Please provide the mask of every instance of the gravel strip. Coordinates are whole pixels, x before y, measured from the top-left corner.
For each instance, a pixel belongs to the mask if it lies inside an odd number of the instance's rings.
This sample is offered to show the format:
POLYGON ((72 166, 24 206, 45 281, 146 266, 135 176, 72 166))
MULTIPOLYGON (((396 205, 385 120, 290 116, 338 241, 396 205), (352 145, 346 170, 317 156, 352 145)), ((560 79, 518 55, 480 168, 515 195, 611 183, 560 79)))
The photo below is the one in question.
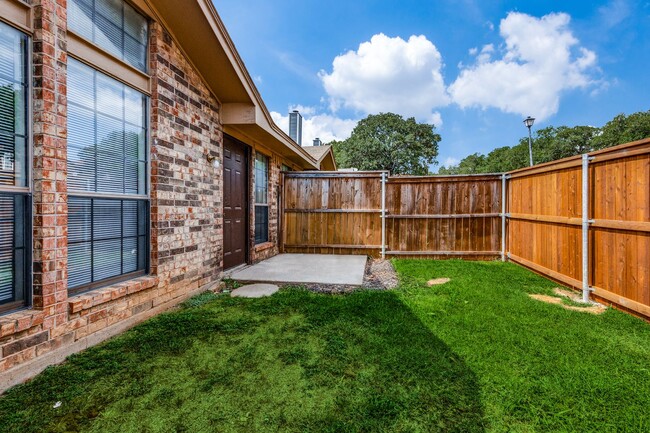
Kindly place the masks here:
POLYGON ((392 264, 389 260, 375 259, 369 259, 366 266, 366 272, 364 276, 364 281, 362 287, 372 289, 394 289, 399 283, 396 272, 392 264))

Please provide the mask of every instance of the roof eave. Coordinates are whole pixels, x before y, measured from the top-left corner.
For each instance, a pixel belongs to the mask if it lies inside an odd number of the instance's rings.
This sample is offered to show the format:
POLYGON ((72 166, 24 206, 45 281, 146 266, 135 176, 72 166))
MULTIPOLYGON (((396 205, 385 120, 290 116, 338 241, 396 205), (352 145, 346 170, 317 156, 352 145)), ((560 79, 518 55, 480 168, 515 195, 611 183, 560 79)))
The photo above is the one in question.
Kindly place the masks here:
MULTIPOLYGON (((184 52, 221 104, 248 104, 254 106, 256 112, 251 127, 260 129, 259 135, 275 141, 268 147, 282 147, 287 148, 304 160, 308 165, 318 169, 318 163, 275 124, 258 90, 214 6, 210 0, 188 0, 183 2, 183 12, 179 13, 177 0, 147 0, 157 13, 158 17, 172 34, 184 52)), ((232 124, 232 128, 237 128, 238 124, 232 124)))

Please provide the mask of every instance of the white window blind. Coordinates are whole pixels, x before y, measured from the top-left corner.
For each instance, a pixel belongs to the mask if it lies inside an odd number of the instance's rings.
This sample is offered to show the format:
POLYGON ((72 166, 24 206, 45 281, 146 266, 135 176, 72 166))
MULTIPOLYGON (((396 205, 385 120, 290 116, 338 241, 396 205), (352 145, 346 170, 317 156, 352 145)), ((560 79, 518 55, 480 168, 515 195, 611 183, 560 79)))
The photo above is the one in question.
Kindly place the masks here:
POLYGON ((128 4, 121 0, 68 0, 68 24, 70 29, 76 33, 94 43, 101 48, 138 69, 146 72, 147 66, 147 54, 148 26, 147 19, 128 4))

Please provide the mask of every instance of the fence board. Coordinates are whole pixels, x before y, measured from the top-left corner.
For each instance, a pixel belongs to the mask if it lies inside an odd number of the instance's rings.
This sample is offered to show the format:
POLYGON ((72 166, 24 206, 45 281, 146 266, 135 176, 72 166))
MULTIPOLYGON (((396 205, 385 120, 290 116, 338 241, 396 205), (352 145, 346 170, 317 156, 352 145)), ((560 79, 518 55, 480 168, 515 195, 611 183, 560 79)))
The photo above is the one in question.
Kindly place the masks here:
POLYGON ((562 162, 559 170, 555 171, 548 165, 543 173, 533 167, 529 176, 520 172, 519 176, 511 178, 508 183, 508 212, 510 217, 508 226, 508 251, 515 256, 543 267, 555 273, 559 273, 575 280, 581 280, 581 232, 581 201, 582 197, 581 174, 581 167, 572 166, 562 162))
POLYGON ((603 185, 593 189, 593 202, 592 217, 594 221, 592 249, 593 253, 592 266, 594 267, 592 285, 613 294, 650 307, 650 207, 650 142, 643 145, 635 145, 597 154, 591 168, 591 172, 596 184, 603 185))
POLYGON ((471 259, 491 257, 500 252, 500 212, 501 180, 499 175, 485 175, 483 176, 459 176, 401 177, 389 178, 387 185, 387 254, 403 256, 458 257, 471 259))

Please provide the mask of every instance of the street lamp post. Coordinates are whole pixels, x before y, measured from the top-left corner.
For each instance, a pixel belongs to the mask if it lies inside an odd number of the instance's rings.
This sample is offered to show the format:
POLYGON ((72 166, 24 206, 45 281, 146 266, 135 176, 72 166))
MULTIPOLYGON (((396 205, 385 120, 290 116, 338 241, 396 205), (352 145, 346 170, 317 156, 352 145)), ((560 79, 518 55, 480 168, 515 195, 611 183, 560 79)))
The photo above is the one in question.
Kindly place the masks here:
POLYGON ((533 166, 532 142, 532 136, 531 127, 533 126, 535 119, 530 116, 529 116, 523 121, 529 132, 529 150, 530 166, 533 166))

